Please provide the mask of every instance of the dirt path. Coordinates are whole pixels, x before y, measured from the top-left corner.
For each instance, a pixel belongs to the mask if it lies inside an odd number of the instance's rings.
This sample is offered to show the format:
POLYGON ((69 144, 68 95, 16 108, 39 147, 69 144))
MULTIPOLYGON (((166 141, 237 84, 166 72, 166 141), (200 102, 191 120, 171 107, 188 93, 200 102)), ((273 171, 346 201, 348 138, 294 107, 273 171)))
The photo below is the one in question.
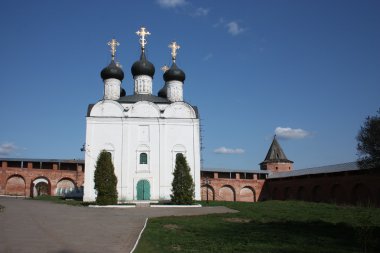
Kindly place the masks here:
POLYGON ((181 208, 141 208, 111 209, 80 207, 58 204, 47 202, 12 198, 0 197, 0 204, 6 208, 0 214, 0 252, 8 253, 37 252, 71 253, 122 252, 130 252, 147 217, 195 215, 214 213, 221 213, 234 212, 236 211, 223 207, 181 208))

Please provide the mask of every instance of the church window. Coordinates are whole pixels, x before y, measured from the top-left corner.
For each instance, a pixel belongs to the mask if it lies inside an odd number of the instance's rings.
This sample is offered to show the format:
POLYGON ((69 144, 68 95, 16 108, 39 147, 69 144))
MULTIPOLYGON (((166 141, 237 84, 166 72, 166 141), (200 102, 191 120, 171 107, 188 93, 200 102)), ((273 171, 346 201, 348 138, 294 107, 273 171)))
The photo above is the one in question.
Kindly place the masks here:
POLYGON ((141 153, 140 156, 140 164, 147 164, 148 162, 148 160, 147 153, 141 153))

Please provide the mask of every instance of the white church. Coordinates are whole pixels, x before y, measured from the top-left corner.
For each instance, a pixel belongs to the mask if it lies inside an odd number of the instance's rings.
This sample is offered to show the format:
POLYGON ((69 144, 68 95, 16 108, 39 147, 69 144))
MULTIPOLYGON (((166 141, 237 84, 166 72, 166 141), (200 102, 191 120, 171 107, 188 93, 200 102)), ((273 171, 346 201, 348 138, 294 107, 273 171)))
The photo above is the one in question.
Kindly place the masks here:
POLYGON ((169 200, 170 196, 176 157, 177 153, 182 153, 187 159, 195 185, 195 199, 200 201, 200 126, 197 108, 185 102, 183 98, 183 90, 185 74, 176 64, 177 51, 180 47, 175 41, 170 44, 172 60, 171 68, 163 67, 163 73, 164 84, 157 96, 152 94, 155 69, 154 65, 148 61, 145 53, 146 37, 151 34, 143 27, 136 33, 140 38, 141 54, 140 59, 132 65, 131 70, 134 81, 134 94, 127 94, 122 87, 124 73, 119 64, 115 62, 116 47, 120 44, 114 39, 109 42, 112 58, 110 64, 101 71, 101 77, 104 83, 104 94, 102 99, 95 104, 89 104, 86 120, 85 169, 84 192, 84 201, 93 201, 97 198, 94 188, 94 172, 98 155, 103 149, 111 153, 116 175, 118 180, 117 188, 119 201, 122 202, 135 200, 169 200))

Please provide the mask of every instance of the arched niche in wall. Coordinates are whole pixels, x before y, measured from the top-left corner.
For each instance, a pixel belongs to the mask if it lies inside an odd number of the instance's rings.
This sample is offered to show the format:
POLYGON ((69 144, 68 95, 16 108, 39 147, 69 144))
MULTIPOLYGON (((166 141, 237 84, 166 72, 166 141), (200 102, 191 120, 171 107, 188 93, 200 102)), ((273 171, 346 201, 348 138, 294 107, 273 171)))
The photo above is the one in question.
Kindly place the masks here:
POLYGON ((109 153, 111 154, 111 159, 114 164, 114 160, 115 150, 114 145, 111 143, 105 143, 102 145, 103 149, 99 151, 99 153, 104 150, 109 153))
POLYGON ((181 144, 177 144, 173 146, 172 151, 172 170, 173 172, 175 167, 177 155, 179 154, 183 154, 183 155, 186 159, 186 154, 187 152, 185 146, 181 144))
POLYGON ((59 195, 64 195, 72 192, 76 190, 76 186, 74 180, 73 180, 70 178, 61 178, 57 184, 56 194, 59 195))
POLYGON ((25 189, 26 185, 25 180, 22 176, 16 174, 9 177, 6 182, 5 193, 6 195, 10 195, 25 196, 25 189))

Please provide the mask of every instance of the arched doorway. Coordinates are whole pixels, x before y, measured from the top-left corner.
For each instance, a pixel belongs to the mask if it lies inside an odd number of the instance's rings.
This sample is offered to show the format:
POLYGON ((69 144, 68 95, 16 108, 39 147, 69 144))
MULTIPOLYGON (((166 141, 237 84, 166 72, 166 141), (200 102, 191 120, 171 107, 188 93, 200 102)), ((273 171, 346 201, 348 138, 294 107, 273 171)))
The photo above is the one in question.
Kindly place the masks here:
POLYGON ((150 200, 150 184, 148 180, 139 180, 136 187, 137 189, 137 200, 150 200))
POLYGON ((10 195, 25 196, 25 185, 26 187, 25 181, 23 177, 18 175, 14 175, 10 177, 9 177, 6 183, 5 193, 6 195, 10 195))
POLYGON ((32 197, 35 197, 43 195, 50 195, 50 185, 49 181, 45 178, 38 178, 32 181, 32 197))

